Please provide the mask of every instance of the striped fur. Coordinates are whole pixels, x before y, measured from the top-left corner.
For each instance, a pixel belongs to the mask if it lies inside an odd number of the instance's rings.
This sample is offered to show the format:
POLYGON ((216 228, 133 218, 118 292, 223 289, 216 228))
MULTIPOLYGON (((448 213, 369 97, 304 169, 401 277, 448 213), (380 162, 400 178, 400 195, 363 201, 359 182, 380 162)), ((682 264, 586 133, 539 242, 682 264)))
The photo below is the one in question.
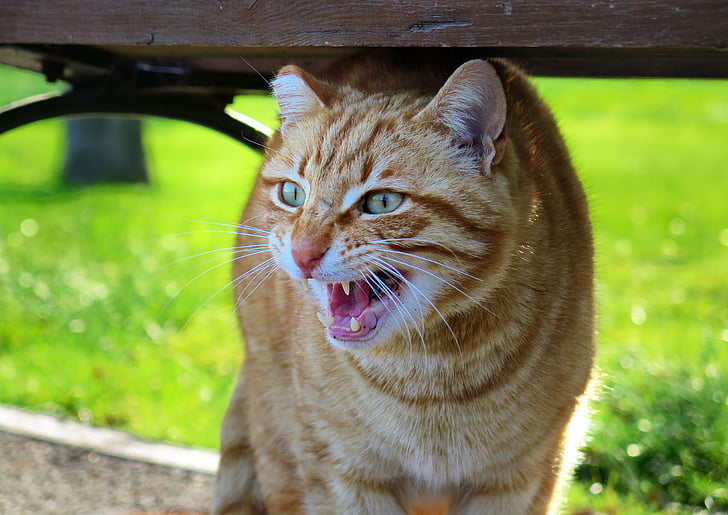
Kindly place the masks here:
POLYGON ((282 128, 274 137, 240 225, 239 254, 234 269, 239 318, 246 345, 245 364, 223 425, 221 459, 215 495, 215 513, 324 514, 540 514, 558 511, 560 487, 571 468, 594 357, 591 229, 585 197, 552 117, 522 74, 507 62, 459 61, 376 52, 350 57, 316 79, 296 67, 284 67, 273 87, 281 108, 282 128), (352 280, 368 290, 377 327, 332 333, 316 319, 345 295, 333 284, 352 280), (390 212, 370 214, 362 203, 370 192, 402 192, 403 202, 390 212), (296 207, 281 201, 280 184, 286 180, 301 186, 306 202, 296 207), (371 291, 388 298, 377 306, 371 291))

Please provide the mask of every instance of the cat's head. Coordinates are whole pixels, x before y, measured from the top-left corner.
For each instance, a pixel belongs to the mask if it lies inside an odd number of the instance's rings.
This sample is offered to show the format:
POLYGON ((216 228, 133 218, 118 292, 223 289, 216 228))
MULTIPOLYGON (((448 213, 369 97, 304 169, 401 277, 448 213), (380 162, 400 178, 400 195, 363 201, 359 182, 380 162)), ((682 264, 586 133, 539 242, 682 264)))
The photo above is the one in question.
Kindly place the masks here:
POLYGON ((498 238, 508 224, 508 184, 496 171, 505 151, 506 98, 499 78, 489 62, 471 60, 457 69, 434 96, 414 93, 370 94, 318 81, 293 65, 284 68, 273 83, 274 93, 280 106, 281 130, 261 171, 260 184, 265 198, 271 249, 280 267, 294 279, 304 281, 319 303, 319 317, 332 344, 349 349, 366 347, 398 336, 418 342, 430 323, 443 323, 446 317, 474 302, 488 279, 488 264, 497 253, 498 238))

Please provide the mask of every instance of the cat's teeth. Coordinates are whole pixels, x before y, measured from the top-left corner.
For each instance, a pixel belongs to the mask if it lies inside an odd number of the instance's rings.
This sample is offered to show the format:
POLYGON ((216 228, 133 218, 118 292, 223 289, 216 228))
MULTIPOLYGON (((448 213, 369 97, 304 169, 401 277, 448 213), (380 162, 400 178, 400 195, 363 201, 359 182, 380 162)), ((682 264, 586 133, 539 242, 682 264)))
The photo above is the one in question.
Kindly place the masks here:
POLYGON ((323 314, 319 312, 315 313, 322 324, 325 328, 329 328, 333 323, 335 319, 332 317, 323 314))
POLYGON ((348 296, 350 292, 350 283, 349 281, 345 281, 340 283, 343 290, 346 295, 348 296))
POLYGON ((352 332, 357 332, 361 329, 361 325, 360 324, 356 318, 352 317, 350 321, 350 328, 352 332))

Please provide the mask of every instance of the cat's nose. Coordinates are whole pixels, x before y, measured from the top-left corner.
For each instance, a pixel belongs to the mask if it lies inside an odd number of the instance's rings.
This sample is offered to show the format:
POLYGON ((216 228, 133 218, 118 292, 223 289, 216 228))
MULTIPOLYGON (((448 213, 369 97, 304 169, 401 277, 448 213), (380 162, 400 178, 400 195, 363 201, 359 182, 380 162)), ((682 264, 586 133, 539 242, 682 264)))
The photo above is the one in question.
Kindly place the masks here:
POLYGON ((303 273, 306 278, 311 278, 314 270, 318 265, 329 248, 314 241, 308 240, 292 241, 292 254, 294 261, 303 273))

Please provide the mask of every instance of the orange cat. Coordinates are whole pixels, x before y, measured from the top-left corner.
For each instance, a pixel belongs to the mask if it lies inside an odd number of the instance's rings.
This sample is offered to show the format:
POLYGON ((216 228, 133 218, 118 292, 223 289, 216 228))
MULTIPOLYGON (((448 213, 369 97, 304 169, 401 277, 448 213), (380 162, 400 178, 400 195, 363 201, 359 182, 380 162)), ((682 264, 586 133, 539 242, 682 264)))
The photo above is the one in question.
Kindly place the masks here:
POLYGON ((221 459, 215 494, 215 513, 324 514, 541 514, 558 510, 560 485, 570 470, 573 420, 590 381, 594 351, 592 242, 586 200, 552 116, 522 74, 507 62, 475 60, 454 62, 427 54, 377 53, 348 57, 317 79, 294 66, 283 67, 272 86, 281 112, 281 129, 274 137, 240 225, 239 252, 234 270, 239 317, 246 344, 245 364, 223 425, 221 459))

